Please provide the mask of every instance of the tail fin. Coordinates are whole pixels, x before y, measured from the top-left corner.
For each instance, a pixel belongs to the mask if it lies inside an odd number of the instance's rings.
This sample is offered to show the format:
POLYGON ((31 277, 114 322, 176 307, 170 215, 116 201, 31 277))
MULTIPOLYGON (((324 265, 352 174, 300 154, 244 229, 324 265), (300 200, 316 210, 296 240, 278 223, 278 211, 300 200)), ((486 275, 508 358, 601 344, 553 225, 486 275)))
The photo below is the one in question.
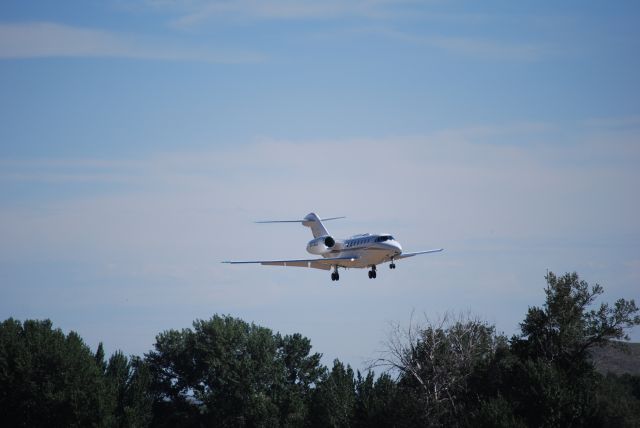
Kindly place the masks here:
MULTIPOLYGON (((329 233, 323 224, 321 219, 313 212, 306 215, 304 219, 300 220, 286 220, 264 221, 259 221, 255 223, 287 223, 292 222, 301 223, 305 226, 311 228, 314 238, 325 236, 329 235, 329 233)), ((333 217, 324 219, 325 221, 344 218, 346 217, 342 216, 340 217, 333 217)))
POLYGON ((317 238, 321 236, 325 236, 329 235, 329 233, 323 224, 321 220, 316 214, 312 212, 307 215, 302 223, 305 226, 311 228, 314 238, 317 238))

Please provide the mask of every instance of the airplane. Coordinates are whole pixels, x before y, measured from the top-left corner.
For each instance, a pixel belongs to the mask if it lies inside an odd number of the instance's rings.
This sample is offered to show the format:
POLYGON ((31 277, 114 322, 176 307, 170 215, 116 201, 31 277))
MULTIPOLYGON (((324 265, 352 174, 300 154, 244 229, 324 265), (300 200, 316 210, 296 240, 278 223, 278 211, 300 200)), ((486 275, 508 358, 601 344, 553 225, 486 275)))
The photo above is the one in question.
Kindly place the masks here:
MULTIPOLYGON (((312 212, 300 220, 279 220, 259 221, 255 223, 299 223, 311 229, 314 239, 308 242, 306 249, 311 254, 323 256, 322 258, 308 259, 274 260, 239 261, 225 261, 221 263, 234 264, 254 264, 313 268, 325 270, 334 270, 331 274, 331 281, 339 281, 338 268, 369 268, 368 275, 369 279, 376 279, 376 266, 390 261, 390 269, 396 269, 395 261, 422 254, 441 252, 444 248, 405 253, 397 240, 391 234, 373 234, 367 233, 355 235, 345 239, 336 239, 332 237, 318 216, 312 212)), ((326 221, 340 219, 346 217, 331 217, 323 220, 326 221)))

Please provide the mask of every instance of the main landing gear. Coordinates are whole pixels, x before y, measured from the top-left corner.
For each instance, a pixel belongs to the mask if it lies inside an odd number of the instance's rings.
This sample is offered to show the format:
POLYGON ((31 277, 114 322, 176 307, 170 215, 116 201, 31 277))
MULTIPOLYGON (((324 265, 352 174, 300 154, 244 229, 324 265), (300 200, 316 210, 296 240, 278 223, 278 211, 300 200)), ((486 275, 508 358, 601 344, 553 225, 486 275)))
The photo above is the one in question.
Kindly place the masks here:
POLYGON ((368 273, 369 280, 370 279, 375 279, 377 275, 376 274, 376 266, 372 264, 370 272, 369 270, 368 273))
POLYGON ((331 280, 333 281, 337 281, 339 280, 339 276, 338 269, 339 268, 335 267, 334 272, 331 273, 331 280))

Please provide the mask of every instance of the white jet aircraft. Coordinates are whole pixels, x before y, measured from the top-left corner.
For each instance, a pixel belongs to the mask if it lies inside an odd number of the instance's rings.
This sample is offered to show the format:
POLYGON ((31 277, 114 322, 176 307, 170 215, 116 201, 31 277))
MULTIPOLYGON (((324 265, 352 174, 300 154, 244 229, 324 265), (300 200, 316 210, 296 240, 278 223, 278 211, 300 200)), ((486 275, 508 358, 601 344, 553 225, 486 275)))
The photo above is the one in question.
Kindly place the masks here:
MULTIPOLYGON (((312 254, 321 256, 324 258, 306 259, 277 260, 239 261, 226 261, 222 263, 235 264, 254 264, 301 267, 332 270, 331 277, 332 281, 339 281, 338 268, 370 268, 368 275, 370 279, 376 278, 376 266, 386 262, 390 262, 389 269, 395 269, 395 261, 412 256, 443 251, 443 248, 407 253, 403 253, 400 243, 392 236, 388 234, 359 234, 346 239, 334 239, 329 233, 318 216, 314 213, 310 213, 303 220, 291 220, 261 221, 256 223, 299 223, 311 229, 314 237, 307 245, 307 251, 312 254)), ((334 217, 325 219, 325 221, 339 219, 345 217, 334 217)))

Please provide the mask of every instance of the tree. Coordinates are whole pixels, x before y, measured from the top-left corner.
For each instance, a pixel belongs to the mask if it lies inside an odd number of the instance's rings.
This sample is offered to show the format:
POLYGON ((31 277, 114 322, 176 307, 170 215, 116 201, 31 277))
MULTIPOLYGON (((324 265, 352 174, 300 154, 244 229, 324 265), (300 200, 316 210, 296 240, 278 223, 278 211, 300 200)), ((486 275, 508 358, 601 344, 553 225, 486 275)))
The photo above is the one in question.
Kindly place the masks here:
POLYGON ((577 273, 568 273, 559 278, 550 271, 545 278, 547 282, 545 303, 542 308, 536 307, 529 308, 527 315, 521 326, 522 334, 512 340, 515 349, 522 357, 539 358, 558 365, 567 370, 581 368, 578 363, 588 363, 591 349, 621 340, 628 340, 627 329, 640 324, 640 316, 634 300, 617 299, 613 307, 606 303, 601 303, 597 309, 589 309, 603 292, 603 288, 597 284, 591 287, 586 281, 580 280, 577 273))
POLYGON ((102 341, 101 343, 100 341, 94 357, 97 364, 102 374, 106 371, 107 365, 106 361, 105 360, 105 354, 103 345, 102 341))
POLYGON ((355 399, 353 422, 353 427, 387 427, 396 425, 401 416, 398 411, 400 404, 398 401, 397 386, 389 374, 384 373, 376 379, 373 371, 368 371, 364 378, 358 370, 356 378, 355 387, 356 394, 355 399))
POLYGON ((354 373, 352 369, 348 364, 345 368, 343 363, 336 359, 330 372, 324 374, 318 383, 314 391, 311 412, 311 422, 313 426, 326 427, 346 427, 350 426, 353 416, 355 400, 355 386, 354 373))
POLYGON ((627 374, 620 376, 610 373, 602 379, 596 392, 597 408, 597 413, 595 418, 599 426, 614 427, 636 427, 640 426, 640 376, 635 376, 627 374))
POLYGON ((113 412, 116 427, 138 427, 147 426, 151 420, 151 411, 153 399, 149 390, 151 380, 149 371, 145 363, 138 357, 127 358, 122 352, 116 351, 110 358, 105 369, 105 377, 109 388, 115 399, 115 405, 113 412))
POLYGON ((496 335, 494 327, 475 318, 461 316, 455 320, 448 313, 439 322, 428 322, 424 325, 413 325, 412 321, 406 331, 396 324, 381 356, 372 366, 380 366, 398 373, 399 387, 401 393, 406 397, 405 401, 414 404, 407 410, 415 413, 412 418, 419 425, 437 426, 442 425, 460 425, 475 403, 475 398, 470 383, 473 375, 481 366, 489 364, 499 346, 504 343, 504 338, 496 335))
POLYGON ((26 320, 23 324, 16 320, 9 318, 0 324, 0 404, 3 426, 108 426, 112 423, 111 412, 113 397, 108 394, 101 371, 94 355, 74 331, 66 335, 59 329, 53 329, 51 321, 26 320))
POLYGON ((228 316, 215 316, 208 320, 196 320, 193 324, 194 329, 170 330, 157 336, 153 351, 147 354, 145 359, 152 375, 155 394, 154 410, 154 424, 191 426, 215 424, 219 426, 257 426, 302 425, 305 417, 310 385, 316 382, 320 372, 320 354, 310 355, 310 341, 299 335, 281 337, 273 334, 271 330, 228 316))
POLYGON ((278 343, 278 358, 284 364, 285 376, 285 386, 282 392, 283 397, 280 401, 281 422, 283 426, 303 426, 308 416, 308 410, 312 397, 312 387, 326 369, 320 363, 321 355, 317 353, 311 355, 311 345, 310 340, 297 333, 285 336, 275 335, 278 343))
POLYGON ((594 309, 595 299, 603 293, 603 288, 597 284, 591 287, 575 273, 568 273, 560 278, 549 272, 547 276, 546 298, 543 307, 531 307, 521 325, 521 334, 512 338, 510 350, 499 356, 495 365, 494 376, 487 382, 493 384, 495 394, 503 394, 511 404, 513 413, 524 420, 528 426, 560 427, 598 425, 601 418, 597 393, 604 379, 595 370, 590 358, 590 352, 593 348, 627 338, 625 330, 640 323, 640 319, 634 300, 619 299, 613 306, 603 303, 594 309))

